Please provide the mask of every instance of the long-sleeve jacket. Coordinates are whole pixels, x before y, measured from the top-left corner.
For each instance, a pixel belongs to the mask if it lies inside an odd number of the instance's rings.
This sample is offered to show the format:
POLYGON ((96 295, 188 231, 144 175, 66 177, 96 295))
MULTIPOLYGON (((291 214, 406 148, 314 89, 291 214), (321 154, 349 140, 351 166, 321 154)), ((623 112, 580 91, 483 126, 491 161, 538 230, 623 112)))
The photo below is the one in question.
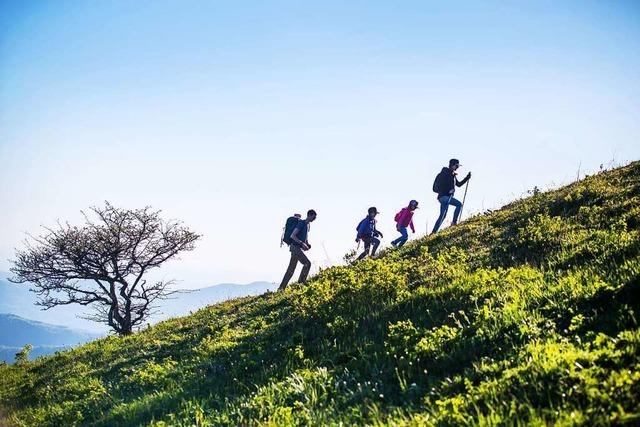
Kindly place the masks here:
POLYGON ((398 225, 404 227, 410 227, 413 232, 415 233, 414 225, 412 219, 414 212, 407 207, 405 207, 397 214, 395 218, 398 225))
POLYGON ((447 167, 443 167, 441 171, 436 178, 436 187, 438 190, 438 198, 445 196, 449 196, 454 194, 455 190, 455 186, 461 187, 463 185, 469 180, 469 175, 460 181, 458 180, 456 175, 453 170, 447 167))
POLYGON ((371 218, 368 216, 362 220, 359 224, 357 228, 357 234, 356 238, 359 239, 373 237, 377 237, 379 233, 376 227, 376 220, 371 218))

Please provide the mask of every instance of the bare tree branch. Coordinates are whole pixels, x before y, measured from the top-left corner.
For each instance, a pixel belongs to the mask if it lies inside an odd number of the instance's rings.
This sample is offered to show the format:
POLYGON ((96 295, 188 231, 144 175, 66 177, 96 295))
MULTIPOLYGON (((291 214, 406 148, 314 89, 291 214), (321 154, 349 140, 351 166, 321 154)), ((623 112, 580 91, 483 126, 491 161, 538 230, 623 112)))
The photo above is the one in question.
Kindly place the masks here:
POLYGON ((160 211, 154 211, 150 207, 134 210, 118 209, 106 201, 104 207, 91 207, 89 213, 82 211, 85 223, 80 227, 58 221, 56 228, 44 228, 45 234, 35 237, 29 234, 24 243, 24 249, 16 251, 16 258, 11 269, 13 282, 34 284, 33 290, 39 297, 37 304, 47 309, 60 305, 77 304, 93 307, 94 312, 84 318, 107 324, 119 334, 130 334, 134 327, 141 325, 153 312, 156 301, 163 300, 176 292, 169 289, 173 281, 163 281, 147 284, 144 275, 184 251, 193 251, 196 242, 201 236, 194 233, 178 221, 163 221, 160 217, 160 211))

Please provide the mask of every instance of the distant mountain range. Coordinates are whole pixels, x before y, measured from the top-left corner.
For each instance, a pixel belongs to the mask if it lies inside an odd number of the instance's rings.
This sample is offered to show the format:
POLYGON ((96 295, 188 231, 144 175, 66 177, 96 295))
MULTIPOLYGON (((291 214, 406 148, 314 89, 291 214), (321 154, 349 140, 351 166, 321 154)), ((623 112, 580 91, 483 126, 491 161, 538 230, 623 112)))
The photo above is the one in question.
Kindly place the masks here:
POLYGON ((103 335, 99 333, 79 330, 57 325, 53 325, 37 321, 29 320, 13 314, 4 313, 0 313, 0 359, 9 362, 13 362, 15 353, 27 343, 34 345, 32 356, 36 356, 50 353, 95 339, 103 335))
MULTIPOLYGON (((108 330, 95 323, 82 319, 76 317, 83 312, 84 307, 70 305, 57 307, 49 310, 42 310, 42 307, 34 305, 37 299, 37 295, 33 292, 29 291, 29 285, 11 283, 7 279, 11 274, 4 272, 0 272, 0 313, 10 313, 27 319, 74 328, 86 329, 98 332, 105 332, 108 330)), ((4 344, 0 340, 0 345, 4 344)))
MULTIPOLYGON (((17 351, 27 343, 34 345, 32 356, 36 357, 43 354, 48 354, 108 334, 109 329, 104 325, 77 317, 87 311, 85 307, 74 305, 56 307, 45 311, 35 305, 37 295, 29 290, 29 285, 12 283, 7 280, 8 273, 0 272, 0 360, 12 362, 17 351)), ((268 282, 254 282, 246 285, 230 284, 221 284, 178 293, 169 299, 160 302, 157 314, 150 319, 150 324, 172 317, 185 315, 211 304, 238 297, 261 294, 275 289, 276 285, 268 282)))

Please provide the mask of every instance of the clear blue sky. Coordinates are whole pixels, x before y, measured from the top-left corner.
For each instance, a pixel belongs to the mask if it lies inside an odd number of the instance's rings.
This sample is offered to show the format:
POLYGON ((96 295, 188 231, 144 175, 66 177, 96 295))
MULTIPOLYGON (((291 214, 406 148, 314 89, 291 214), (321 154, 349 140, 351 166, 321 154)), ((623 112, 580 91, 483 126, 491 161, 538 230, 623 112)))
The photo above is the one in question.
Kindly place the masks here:
POLYGON ((602 163, 640 159, 640 3, 633 1, 440 2, 134 1, 3 1, 0 11, 0 271, 9 269, 8 261, 25 234, 61 219, 79 221, 79 210, 106 200, 128 209, 152 205, 204 235, 196 250, 164 268, 161 274, 183 280, 182 287, 197 287, 225 281, 281 280, 289 254, 278 246, 282 223, 289 214, 315 208, 320 214, 310 233, 314 265, 327 264, 323 242, 333 263, 355 244, 355 226, 372 204, 381 209, 380 227, 391 241, 394 213, 414 197, 422 203, 415 218, 420 234, 436 219, 438 207, 430 186, 436 173, 452 157, 460 158, 466 171, 473 171, 466 208, 469 213, 502 205, 535 186, 546 188, 574 180, 578 170, 593 172, 602 163))

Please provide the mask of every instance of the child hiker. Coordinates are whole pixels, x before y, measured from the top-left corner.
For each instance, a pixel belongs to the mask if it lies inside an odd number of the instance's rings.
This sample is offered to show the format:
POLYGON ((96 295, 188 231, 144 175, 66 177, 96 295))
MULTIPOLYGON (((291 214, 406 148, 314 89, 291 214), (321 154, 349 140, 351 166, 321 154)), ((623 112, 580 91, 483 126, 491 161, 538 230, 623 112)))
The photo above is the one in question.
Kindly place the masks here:
POLYGON ((391 242, 391 245, 395 247, 401 247, 405 244, 408 239, 407 227, 410 227, 413 233, 415 233, 414 225, 412 219, 414 212, 418 207, 418 202, 415 200, 411 200, 408 206, 404 208, 399 212, 395 216, 396 225, 396 229, 401 233, 400 237, 391 242))
POLYGON ((372 248, 371 253, 371 257, 374 257, 377 249, 380 244, 380 240, 377 237, 383 238, 383 234, 376 229, 376 221, 375 217, 379 213, 376 207, 370 207, 368 210, 368 216, 361 221, 356 229, 357 231, 356 242, 360 243, 361 239, 364 243, 364 251, 356 260, 360 260, 369 255, 370 248, 372 248))

